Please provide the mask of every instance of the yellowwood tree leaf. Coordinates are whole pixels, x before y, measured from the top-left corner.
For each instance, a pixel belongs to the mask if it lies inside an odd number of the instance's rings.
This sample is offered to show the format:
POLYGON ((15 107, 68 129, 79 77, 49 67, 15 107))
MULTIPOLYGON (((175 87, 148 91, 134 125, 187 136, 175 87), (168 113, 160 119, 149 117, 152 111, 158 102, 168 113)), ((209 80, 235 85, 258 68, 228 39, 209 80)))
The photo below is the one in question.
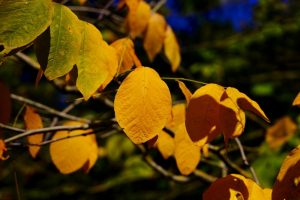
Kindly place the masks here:
POLYGON ((129 11, 126 19, 127 23, 127 26, 129 30, 131 37, 134 38, 138 36, 145 31, 146 28, 151 15, 151 9, 148 3, 141 1, 131 0, 130 2, 130 4, 128 0, 127 3, 128 1, 127 5, 129 6, 129 11))
POLYGON ((263 189, 258 186, 255 182, 250 179, 249 179, 237 174, 231 174, 217 180, 213 183, 210 186, 203 194, 203 200, 221 199, 224 200, 239 200, 241 199, 246 200, 269 200, 265 195, 263 189))
POLYGON ((56 78, 64 75, 70 71, 77 62, 78 60, 82 37, 81 34, 81 22, 73 12, 68 8, 60 4, 54 3, 54 13, 51 25, 50 26, 50 37, 51 35, 50 44, 50 50, 48 58, 48 63, 47 67, 45 71, 45 75, 50 81, 56 78))
POLYGON ((53 13, 52 0, 3 0, 0 3, 0 47, 1 45, 5 48, 0 54, 4 54, 8 53, 13 49, 24 46, 30 43, 42 33, 46 30, 46 28, 50 25, 53 13))
POLYGON ((186 104, 184 103, 181 103, 173 105, 172 110, 171 116, 167 122, 166 127, 170 129, 174 132, 175 132, 178 126, 185 122, 186 106, 186 104))
POLYGON ((200 146, 204 145, 205 141, 208 143, 221 133, 220 126, 219 116, 220 110, 220 100, 222 95, 224 91, 224 88, 216 84, 207 84, 196 91, 192 96, 188 105, 186 116, 186 120, 185 122, 188 133, 193 142, 197 143, 200 146))
POLYGON ((267 144, 268 142, 269 147, 273 149, 277 149, 283 145, 285 143, 295 134, 297 129, 297 125, 292 120, 289 116, 285 116, 276 121, 274 125, 268 128, 267 127, 266 140, 267 144))
POLYGON ((169 26, 168 25, 166 32, 164 43, 164 51, 166 56, 171 64, 172 70, 174 72, 176 71, 179 66, 181 60, 180 51, 180 47, 178 43, 175 35, 171 27, 169 26))
POLYGON ((190 91, 182 81, 177 81, 179 85, 179 87, 184 95, 186 99, 187 103, 188 104, 192 96, 192 93, 190 91))
MULTIPOLYGON (((43 125, 42 120, 40 116, 32 107, 28 106, 26 106, 26 108, 24 116, 24 120, 27 131, 28 130, 38 129, 43 128, 43 125)), ((27 139, 29 144, 40 144, 43 140, 43 134, 36 134, 34 135, 28 136, 27 139)), ((35 158, 37 155, 40 149, 40 146, 29 146, 29 151, 32 157, 35 158)))
POLYGON ((0 158, 1 160, 5 160, 9 158, 9 156, 5 156, 3 155, 7 150, 7 149, 3 140, 1 138, 0 140, 0 158))
POLYGON ((102 84, 110 77, 110 81, 115 74, 118 66, 117 60, 117 56, 114 48, 110 47, 106 42, 102 40, 101 34, 99 30, 91 24, 81 21, 83 29, 82 34, 82 44, 81 44, 79 60, 77 64, 78 73, 78 77, 76 83, 77 88, 83 95, 86 101, 98 88, 102 84), (113 75, 111 77, 110 73, 111 69, 114 69, 113 75))
POLYGON ((275 183, 273 187, 272 198, 273 200, 292 199, 299 199, 300 195, 300 170, 299 172, 300 164, 300 146, 299 146, 291 152, 286 158, 283 162, 278 175, 275 183))
POLYGON ((191 140, 186 131, 185 125, 184 123, 180 125, 176 131, 175 136, 175 148, 174 155, 176 162, 178 168, 181 174, 186 175, 188 175, 192 173, 196 168, 200 160, 201 155, 200 154, 200 147, 196 146, 191 140))
POLYGON ((91 151, 89 155, 88 159, 83 167, 83 171, 87 173, 89 172, 92 167, 93 167, 96 162, 98 158, 99 153, 98 152, 98 146, 96 140, 96 136, 97 135, 93 134, 92 133, 91 138, 89 141, 91 146, 91 151))
POLYGON ((164 159, 168 159, 169 157, 173 155, 175 147, 174 138, 169 135, 169 134, 162 130, 158 135, 157 143, 157 147, 159 151, 160 152, 164 159))
POLYGON ((117 92, 115 97, 114 106, 116 118, 117 121, 129 138, 136 144, 144 143, 157 135, 162 130, 166 123, 171 112, 171 105, 172 105, 170 92, 168 87, 156 71, 148 67, 138 67, 128 75, 122 83, 117 92))
POLYGON ((268 188, 264 188, 266 189, 263 189, 264 197, 265 195, 265 200, 272 200, 272 189, 268 188))
POLYGON ((266 116, 264 112, 256 102, 249 98, 246 94, 242 93, 236 89, 231 87, 228 87, 226 90, 226 95, 227 93, 228 97, 232 99, 241 109, 250 111, 254 113, 262 118, 266 121, 269 122, 269 120, 267 116, 266 116))
POLYGON ((135 53, 134 46, 134 45, 131 39, 127 38, 121 38, 123 39, 119 39, 112 43, 111 46, 115 48, 117 53, 118 59, 118 63, 119 68, 118 73, 120 74, 130 69, 135 65, 138 67, 141 66, 141 63, 135 53))
POLYGON ((153 61, 155 57, 161 50, 164 43, 166 32, 167 24, 163 16, 159 14, 155 13, 153 13, 150 18, 147 27, 143 43, 144 49, 145 49, 147 54, 150 61, 153 61))
MULTIPOLYGON (((55 140, 61 138, 71 137, 63 140, 59 140, 50 144, 50 152, 51 158, 54 164, 58 169, 61 173, 66 174, 71 173, 80 169, 88 162, 89 162, 88 166, 88 170, 92 167, 96 160, 98 155, 98 149, 97 144, 95 140, 95 136, 91 134, 90 135, 82 136, 80 135, 87 133, 89 133, 93 130, 76 130, 72 131, 60 131, 56 132, 52 139, 55 140)), ((74 125, 80 125, 80 122, 68 122, 64 124, 69 126, 74 125)))
POLYGON ((300 106, 300 91, 295 98, 292 104, 294 106, 300 106))

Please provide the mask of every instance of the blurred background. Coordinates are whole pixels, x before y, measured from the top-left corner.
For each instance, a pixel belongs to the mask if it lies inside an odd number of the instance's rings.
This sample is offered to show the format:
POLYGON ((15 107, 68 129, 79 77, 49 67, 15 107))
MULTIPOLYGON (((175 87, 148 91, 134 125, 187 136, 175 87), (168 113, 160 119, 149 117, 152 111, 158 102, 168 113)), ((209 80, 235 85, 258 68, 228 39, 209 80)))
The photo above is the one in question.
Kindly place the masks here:
MULTIPOLYGON (((295 147, 300 144, 300 140, 298 128, 288 131, 289 124, 278 125, 274 137, 285 142, 274 148, 266 140, 266 134, 274 124, 284 116, 289 116, 294 126, 298 127, 300 122, 300 109, 291 105, 299 90, 300 83, 300 1, 292 0, 167 0, 158 12, 164 15, 168 23, 174 30, 181 48, 182 61, 179 70, 173 74, 163 54, 158 56, 152 64, 148 61, 140 39, 135 40, 136 52, 143 65, 155 68, 163 76, 182 77, 200 81, 217 83, 221 85, 234 87, 245 93, 259 104, 271 120, 271 124, 266 124, 254 116, 248 115, 245 132, 240 138, 243 144, 250 163, 254 168, 263 187, 272 187, 283 159, 295 147)), ((0 199, 17 199, 16 187, 20 191, 21 199, 124 199, 201 199, 202 193, 210 184, 200 179, 192 178, 188 183, 178 183, 159 174, 144 161, 139 150, 122 134, 116 134, 104 140, 98 140, 100 158, 88 174, 79 171, 70 175, 61 175, 51 162, 48 146, 44 146, 36 159, 31 158, 25 146, 9 149, 10 160, 0 162, 0 199)), ((10 88, 11 92, 22 95, 61 110, 80 95, 68 94, 56 88, 44 78, 36 88, 34 84, 37 71, 13 55, 0 67, 0 79, 10 88)), ((105 40, 110 43, 117 39, 126 35, 123 28, 108 15, 97 21, 98 14, 85 12, 76 12, 81 19, 94 23, 101 31, 105 40)), ((91 100, 76 108, 72 113, 84 117, 101 119, 113 116, 112 110, 104 104, 96 100, 91 100)), ((150 153, 157 162, 165 168, 179 174, 173 157, 166 160, 154 149, 149 149, 150 153)), ((104 8, 109 1, 103 0, 74 1, 62 1, 66 6, 81 6, 97 8, 104 8)), ((16 118, 22 106, 20 102, 13 102, 13 110, 10 123, 22 127, 22 117, 16 118)), ((184 100, 175 82, 168 81, 174 102, 184 100)), ((200 162, 198 168, 216 176, 220 176, 220 170, 206 163, 200 162)), ((233 149, 228 156, 240 166, 244 167, 238 151, 233 149)), ((108 7, 114 14, 124 18, 126 10, 117 11, 117 0, 108 7)), ((192 92, 202 85, 186 83, 192 92)), ((23 52, 34 57, 31 47, 23 52)), ((224 145, 221 137, 214 145, 224 145)), ((159 1, 147 1, 152 5, 156 5, 159 1)), ((6 131, 7 136, 14 134, 6 131)), ((229 142, 228 148, 235 143, 229 142)), ((49 119, 45 119, 45 123, 49 123, 49 119)))

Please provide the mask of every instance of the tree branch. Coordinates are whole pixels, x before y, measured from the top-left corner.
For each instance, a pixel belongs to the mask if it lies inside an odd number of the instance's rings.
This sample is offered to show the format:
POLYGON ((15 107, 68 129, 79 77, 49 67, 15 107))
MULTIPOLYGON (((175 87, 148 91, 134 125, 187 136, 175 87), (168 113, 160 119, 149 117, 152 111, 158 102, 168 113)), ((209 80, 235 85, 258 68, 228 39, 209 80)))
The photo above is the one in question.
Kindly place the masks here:
POLYGON ((18 128, 3 124, 4 123, 0 123, 0 127, 4 129, 11 130, 11 131, 23 133, 25 130, 23 129, 18 128))

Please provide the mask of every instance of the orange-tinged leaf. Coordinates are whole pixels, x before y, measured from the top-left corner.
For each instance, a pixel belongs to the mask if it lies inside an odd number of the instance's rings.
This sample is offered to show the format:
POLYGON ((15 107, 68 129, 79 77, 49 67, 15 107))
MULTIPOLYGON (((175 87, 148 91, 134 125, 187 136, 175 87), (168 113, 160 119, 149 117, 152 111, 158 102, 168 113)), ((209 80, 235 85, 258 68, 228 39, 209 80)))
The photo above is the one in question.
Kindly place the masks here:
POLYGON ((186 175, 188 175, 192 173, 196 168, 200 160, 201 155, 200 152, 200 147, 196 146, 191 140, 188 135, 186 131, 185 125, 183 122, 178 128, 175 134, 175 148, 174 155, 176 162, 178 168, 181 174, 186 175))
MULTIPOLYGON (((0 101, 0 123, 6 124, 8 123, 10 118, 12 105, 11 104, 10 92, 8 87, 1 81, 0 82, 0 92, 1 96, 0 101)), ((0 137, 2 137, 2 130, 0 127, 0 137)))
POLYGON ((79 62, 77 64, 78 73, 78 77, 76 82, 76 86, 83 95, 85 100, 89 99, 92 94, 98 89, 100 85, 106 82, 109 77, 109 83, 115 74, 118 66, 117 60, 117 56, 114 48, 109 46, 103 39, 102 41, 102 36, 99 30, 91 24, 85 22, 81 22, 83 28, 82 33, 82 42, 80 50, 79 62))
POLYGON ((241 109, 250 111, 254 113, 262 118, 266 121, 269 122, 269 120, 267 116, 266 116, 264 112, 256 102, 249 98, 246 94, 242 93, 238 90, 234 88, 230 87, 229 86, 226 90, 226 95, 227 93, 228 97, 232 99, 241 109))
POLYGON ((208 156, 209 158, 209 144, 205 144, 201 149, 201 151, 203 154, 203 156, 207 158, 208 156))
POLYGON ((90 144, 92 149, 89 155, 88 159, 85 164, 83 169, 84 171, 84 172, 88 173, 92 167, 93 167, 96 162, 98 158, 99 153, 98 150, 98 146, 96 140, 96 136, 97 135, 93 134, 91 136, 90 144))
MULTIPOLYGON (((28 106, 26 106, 26 110, 24 115, 24 119, 25 125, 27 130, 31 130, 43 128, 43 125, 42 120, 39 114, 35 112, 35 111, 32 107, 28 106)), ((28 136, 27 139, 29 144, 40 144, 43 140, 43 134, 36 134, 34 135, 28 136)), ((40 146, 29 146, 29 151, 32 157, 35 158, 37 155, 40 149, 40 146)))
POLYGON ((231 174, 217 180, 213 183, 211 185, 203 194, 203 200, 221 199, 224 200, 237 200, 241 199, 248 200, 257 200, 255 199, 263 200, 267 200, 263 191, 263 189, 258 186, 255 182, 250 179, 249 179, 237 174, 231 174))
POLYGON ((187 131, 189 135, 193 142, 197 143, 199 146, 204 145, 202 140, 206 139, 208 143, 216 137, 221 133, 220 126, 219 118, 220 106, 220 100, 222 95, 224 91, 224 88, 216 84, 207 84, 196 91, 192 96, 188 105, 186 116, 186 120, 185 122, 187 131))
POLYGON ((169 26, 168 25, 166 32, 164 43, 164 51, 166 56, 171 64, 172 70, 174 72, 176 71, 180 64, 181 59, 180 52, 180 48, 175 35, 171 27, 169 26))
POLYGON ((135 9, 135 5, 133 5, 129 6, 134 8, 130 9, 129 10, 127 17, 127 24, 131 37, 134 38, 138 36, 145 31, 146 28, 151 15, 151 9, 148 3, 144 2, 145 1, 140 1, 135 9))
POLYGON ((138 58, 135 53, 134 46, 134 45, 131 39, 127 38, 124 38, 117 40, 110 45, 115 48, 117 53, 118 58, 119 68, 118 72, 119 74, 131 69, 134 66, 132 65, 141 66, 141 64, 138 58))
MULTIPOLYGON (((51 158, 54 164, 58 169, 61 173, 66 174, 71 173, 82 168, 85 164, 89 161, 88 169, 90 169, 96 161, 98 153, 98 149, 97 144, 95 140, 95 136, 91 134, 92 135, 80 136, 83 134, 92 132, 90 130, 75 130, 73 131, 60 131, 56 132, 52 139, 54 140, 56 139, 70 137, 70 138, 65 139, 54 142, 50 144, 50 152, 51 158)), ((80 125, 80 122, 68 122, 63 125, 80 125)))
POLYGON ((182 81, 177 81, 179 85, 179 87, 184 95, 186 99, 187 103, 188 104, 192 96, 192 93, 190 91, 182 81))
POLYGON ((300 106, 300 91, 295 98, 292 104, 294 106, 300 106))
POLYGON ((295 133, 297 129, 297 125, 292 120, 289 116, 284 116, 275 122, 275 124, 267 129, 266 138, 266 142, 268 143, 269 147, 273 149, 277 149, 289 140, 295 133))
POLYGON ((155 13, 153 14, 152 14, 149 20, 148 24, 143 43, 144 49, 145 49, 147 54, 150 61, 153 61, 155 57, 161 50, 165 39, 167 23, 162 15, 155 13))
POLYGON ((114 105, 116 120, 123 129, 127 136, 136 144, 144 143, 157 135, 163 128, 166 124, 171 112, 171 105, 172 105, 170 92, 168 87, 164 81, 162 81, 158 73, 154 70, 148 67, 139 67, 130 73, 125 79, 119 88, 115 97, 114 105))
POLYGON ((185 122, 186 106, 186 104, 184 103, 181 103, 173 105, 172 110, 171 116, 167 122, 166 127, 170 129, 175 132, 178 126, 185 122))
POLYGON ((292 199, 299 199, 300 195, 300 183, 299 185, 300 172, 299 167, 300 169, 300 146, 299 146, 291 152, 286 158, 283 162, 278 175, 275 183, 273 187, 272 198, 273 200, 292 199))
POLYGON ((159 151, 163 157, 164 159, 168 159, 169 157, 173 155, 175 147, 174 138, 169 135, 169 134, 164 131, 161 131, 158 135, 157 143, 157 147, 159 151))
POLYGON ((3 155, 7 150, 4 142, 1 138, 0 141, 0 159, 2 160, 6 160, 10 157, 9 156, 5 156, 3 155))

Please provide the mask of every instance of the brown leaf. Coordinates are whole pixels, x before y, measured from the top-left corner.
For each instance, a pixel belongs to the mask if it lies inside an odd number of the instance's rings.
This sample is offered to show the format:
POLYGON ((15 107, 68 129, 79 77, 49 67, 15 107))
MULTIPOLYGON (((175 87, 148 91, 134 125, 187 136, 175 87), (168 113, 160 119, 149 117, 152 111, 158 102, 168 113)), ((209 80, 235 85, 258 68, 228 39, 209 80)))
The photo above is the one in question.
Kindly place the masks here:
POLYGON ((267 129, 266 138, 266 142, 268 143, 269 147, 273 149, 277 149, 289 140, 295 133, 297 129, 297 126, 292 120, 289 116, 285 116, 276 121, 275 124, 267 129))
MULTIPOLYGON (((7 86, 1 81, 0 82, 0 92, 1 96, 0 101, 0 123, 7 124, 9 122, 11 113, 11 107, 12 107, 11 103, 10 92, 7 86)), ((0 127, 0 138, 3 137, 2 129, 0 127)))

